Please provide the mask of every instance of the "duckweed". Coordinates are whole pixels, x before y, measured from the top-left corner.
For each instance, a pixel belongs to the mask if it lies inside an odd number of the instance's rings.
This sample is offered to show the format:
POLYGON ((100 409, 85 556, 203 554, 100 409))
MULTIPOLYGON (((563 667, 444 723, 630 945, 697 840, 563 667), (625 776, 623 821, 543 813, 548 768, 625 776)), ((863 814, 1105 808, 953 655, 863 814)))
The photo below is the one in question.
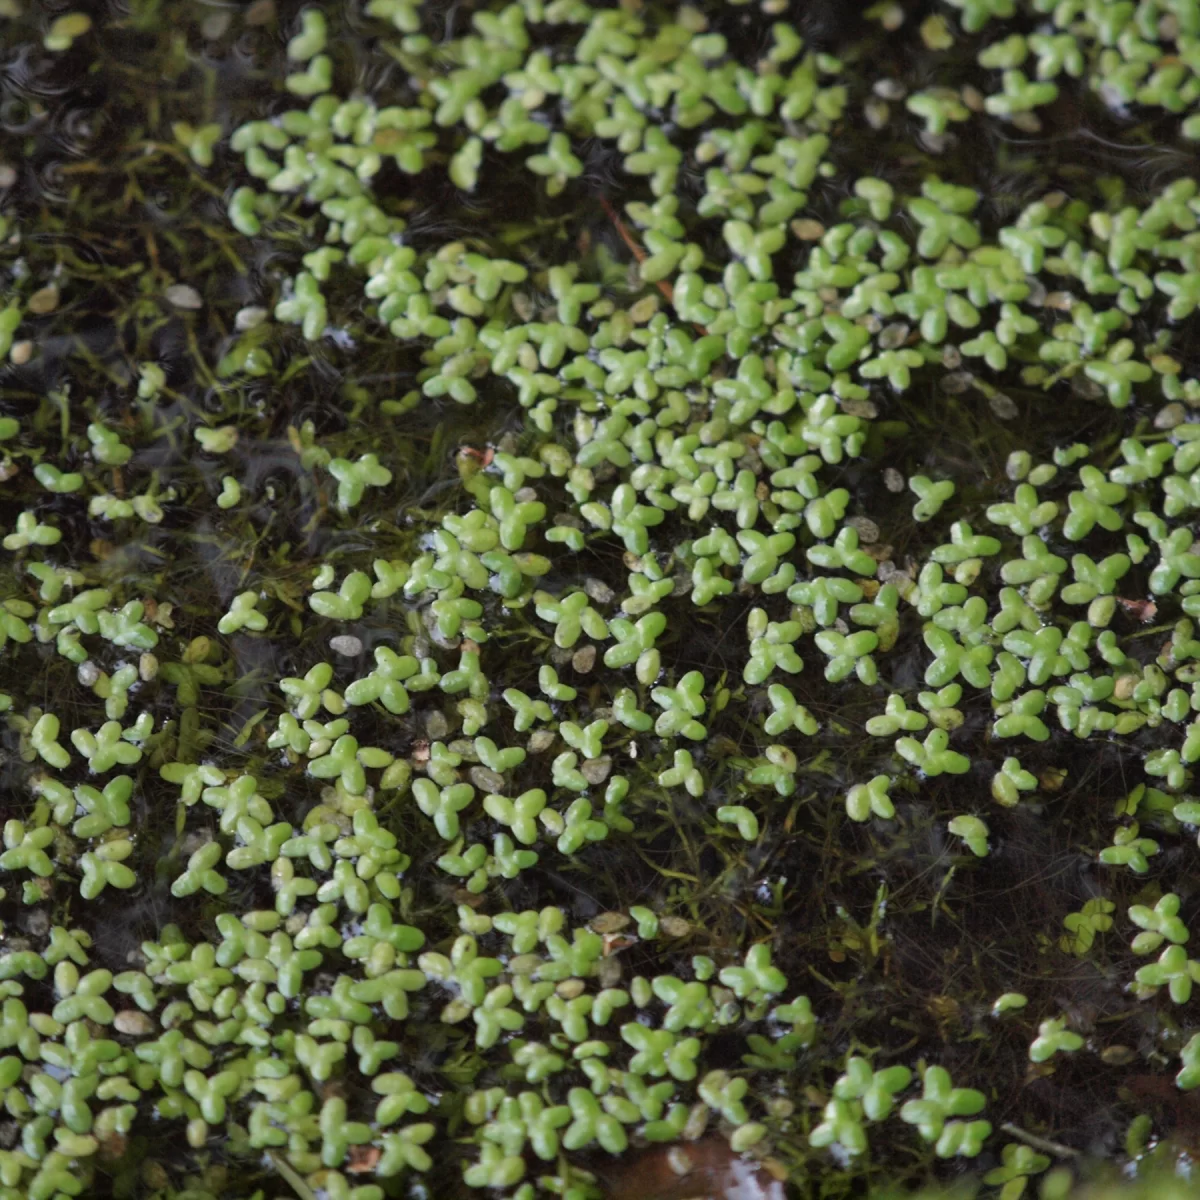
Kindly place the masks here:
POLYGON ((4 817, 0 858, 0 1190, 4 1195, 313 1196, 604 1195, 610 1163, 715 1133, 799 1194, 846 1195, 955 1177, 959 1158, 990 1193, 1017 1200, 1050 1165, 1100 1150, 1133 1175, 1186 1111, 1172 1095, 1200 1084, 1200 1039, 1188 1012, 1200 965, 1188 953, 1200 721, 1199 423, 1192 334, 1200 312, 1200 190, 1191 175, 1200 16, 1194 3, 954 0, 919 23, 899 5, 791 14, 775 3, 689 7, 527 0, 463 8, 374 0, 359 14, 279 1, 230 12, 144 3, 112 17, 5 10, 29 75, 0 116, 18 134, 0 162, 0 307, 4 817))

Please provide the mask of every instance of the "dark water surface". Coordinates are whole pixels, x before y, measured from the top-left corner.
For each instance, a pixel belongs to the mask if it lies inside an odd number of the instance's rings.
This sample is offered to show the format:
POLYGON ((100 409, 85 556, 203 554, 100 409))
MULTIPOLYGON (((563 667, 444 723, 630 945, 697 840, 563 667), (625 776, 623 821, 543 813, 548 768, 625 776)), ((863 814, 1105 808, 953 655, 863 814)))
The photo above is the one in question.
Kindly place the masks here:
MULTIPOLYGON (((249 373, 226 357, 247 347, 235 324, 247 306, 272 310, 314 243, 314 216, 297 205, 260 238, 236 233, 225 207, 247 175, 226 137, 245 122, 295 105, 278 87, 300 4, 227 5, 134 0, 88 9, 95 27, 66 52, 46 52, 40 38, 60 8, 31 2, 0 21, 0 209, 14 238, 0 246, 0 299, 55 286, 56 304, 20 325, 36 352, 0 367, 0 408, 23 421, 23 439, 114 491, 155 489, 164 513, 158 524, 90 519, 74 497, 37 495, 38 514, 63 530, 53 561, 86 569, 89 585, 173 606, 156 654, 174 664, 246 587, 271 596, 271 637, 225 637, 190 700, 162 679, 140 690, 136 707, 226 767, 276 762, 253 724, 281 711, 277 683, 328 657, 332 631, 360 639, 347 679, 367 671, 373 649, 422 630, 409 605, 381 603, 344 630, 306 620, 309 580, 327 562, 342 576, 364 556, 415 559, 427 524, 463 502, 461 449, 532 444, 513 390, 486 379, 478 404, 398 403, 417 384, 422 346, 392 337, 369 310, 358 279, 335 273, 324 289, 335 335, 308 342, 294 325, 264 324, 261 365, 249 373), (301 436, 349 460, 371 451, 392 471, 393 484, 339 515, 328 475, 303 465, 301 436), (132 462, 107 474, 85 459, 79 433, 99 417, 137 448, 132 462), (171 132, 175 122, 223 129, 211 168, 194 164, 171 132), (221 457, 198 453, 191 427, 236 425, 237 446, 221 457), (138 401, 136 365, 152 362, 166 373, 161 396, 138 401), (244 500, 228 513, 213 505, 225 474, 239 479, 244 500)), ((770 805, 767 837, 744 843, 710 814, 743 793, 744 759, 762 754, 761 696, 732 704, 708 725, 703 798, 653 783, 671 756, 657 749, 627 765, 636 830, 492 884, 488 896, 514 911, 560 906, 572 927, 639 903, 679 917, 688 931, 666 947, 625 952, 625 975, 687 969, 694 953, 729 961, 768 935, 791 990, 811 996, 821 1039, 796 1068, 761 1083, 777 1117, 772 1156, 797 1196, 863 1195, 871 1182, 955 1176, 904 1128, 873 1141, 871 1160, 843 1173, 806 1144, 846 1052, 874 1051, 875 1067, 929 1060, 987 1095, 987 1115, 1090 1156, 1114 1156, 1139 1110, 1189 1128, 1180 1093, 1158 1087, 1179 1047, 1174 1014, 1126 994, 1136 961, 1115 932, 1084 957, 1060 950, 1061 918, 1102 894, 1123 914, 1146 881, 1098 866, 1117 802, 1137 784, 1151 735, 1082 741, 1056 728, 1046 743, 1020 743, 1021 763, 1044 782, 1037 800, 1008 810, 988 800, 989 781, 1013 745, 990 740, 991 698, 968 688, 955 747, 972 756, 972 771, 893 789, 897 822, 847 823, 841 799, 851 784, 894 769, 890 740, 865 738, 861 723, 881 710, 883 692, 826 683, 813 665, 788 684, 823 726, 817 748, 808 743, 795 794, 770 805), (1067 1014, 1092 1048, 1039 1072, 1027 1062, 1031 1027, 991 1019, 992 1000, 1008 990, 1028 995, 1030 1014, 1067 1014), (975 861, 945 834, 948 817, 986 810, 994 852, 975 861)), ((975 121, 935 154, 907 114, 874 131, 858 115, 875 79, 947 86, 972 77, 974 44, 936 57, 835 5, 792 5, 787 15, 812 42, 844 56, 850 114, 832 136, 833 179, 817 181, 803 216, 832 224, 851 180, 870 173, 911 194, 931 172, 981 191, 980 223, 993 230, 1055 188, 1098 203, 1097 180, 1115 177, 1137 203, 1197 164, 1168 117, 1118 118, 1083 87, 1067 82, 1036 133, 975 121)), ((978 390, 948 394, 934 373, 886 402, 865 455, 826 473, 877 526, 896 563, 921 559, 942 536, 912 522, 909 498, 888 493, 883 468, 956 481, 956 509, 977 513, 1007 490, 1005 460, 1017 448, 1043 461, 1066 442, 1087 441, 1103 463, 1132 423, 1107 405, 1052 403, 1014 378, 1001 381, 1017 415, 1003 420, 978 390)), ((474 195, 451 186, 440 168, 409 177, 389 165, 374 186, 416 247, 457 239, 540 270, 573 250, 627 299, 628 250, 607 209, 647 195, 608 143, 590 142, 583 177, 552 199, 512 160, 489 161, 474 195)), ((232 875, 226 896, 175 898, 169 889, 194 847, 177 821, 178 788, 142 766, 133 800, 138 888, 81 901, 73 877, 50 880, 42 903, 22 905, 20 882, 0 902, 5 938, 41 945, 47 922, 89 931, 95 960, 117 971, 173 922, 190 942, 209 936, 215 914, 274 906, 266 873, 232 875)), ((200 1152, 185 1146, 180 1125, 145 1114, 98 1167, 86 1196, 288 1195, 266 1157, 230 1152, 216 1132, 200 1152)), ((741 679, 751 594, 699 610, 678 593, 657 605, 669 622, 659 644, 666 674, 741 679)), ((442 950, 455 934, 463 891, 433 865, 446 848, 408 800, 380 811, 412 860, 399 913, 442 950)), ((439 1024, 439 999, 414 998, 397 1066, 439 1097, 502 1078, 475 1053, 468 1028, 439 1024)), ((53 709, 66 730, 99 724, 94 697, 51 645, 7 648, 2 669, 18 710, 53 709)), ((413 84, 358 6, 331 7, 337 77, 382 103, 404 102, 413 84)), ((533 622, 508 615, 488 650, 491 677, 536 696, 538 668, 555 652, 533 622)), ((583 583, 625 591, 628 569, 618 540, 559 558, 538 585, 554 594, 583 583)), ((435 727, 370 706, 354 711, 358 742, 409 756, 435 727)), ((430 1175, 390 1181, 388 1196, 461 1196, 460 1146, 445 1138, 430 1175)), ((1194 845, 1178 837, 1154 860, 1153 879, 1196 914, 1194 845)), ((888 677, 892 687, 916 689, 926 662, 919 616, 905 606, 888 677)), ((711 20, 743 62, 761 51, 768 19, 746 8, 712 6, 711 20)), ((4 818, 24 818, 33 805, 16 729, 9 730, 0 775, 4 818)), ((299 823, 315 793, 301 770, 275 770, 262 793, 299 823)), ((26 465, 0 486, 0 524, 7 532, 37 492, 26 465)), ((460 37, 472 5, 424 5, 424 30, 460 37)), ((590 709, 611 702, 609 671, 571 676, 590 709)), ((737 1069, 744 1045, 731 1032, 712 1039, 706 1066, 737 1069)), ((0 579, 7 596, 32 594, 21 566, 6 554, 0 579)), ((27 1007, 54 1004, 50 980, 26 983, 27 1007)), ((551 512, 569 504, 560 479, 541 483, 551 512)), ((1196 346, 1186 338, 1173 349, 1191 374, 1196 346)), ((702 182, 684 171, 678 189, 694 203, 702 182)), ((1122 611, 1112 625, 1124 638, 1141 625, 1122 611)), ((457 1134, 470 1133, 447 1099, 441 1109, 457 1134)), ((1133 571, 1126 594, 1144 595, 1144 572, 1133 571)), ((16 1139, 17 1117, 0 1123, 4 1145, 16 1139)))

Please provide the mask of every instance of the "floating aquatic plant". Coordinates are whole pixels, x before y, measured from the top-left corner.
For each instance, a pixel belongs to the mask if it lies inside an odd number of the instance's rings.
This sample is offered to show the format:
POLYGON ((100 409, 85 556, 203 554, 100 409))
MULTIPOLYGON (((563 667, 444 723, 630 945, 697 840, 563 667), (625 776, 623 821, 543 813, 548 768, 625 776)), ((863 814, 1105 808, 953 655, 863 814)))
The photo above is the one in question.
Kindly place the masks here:
MULTIPOLYGON (((233 1194, 210 1157, 273 1171, 298 1192, 374 1200, 415 1172, 439 1195, 459 1188, 595 1196, 595 1162, 713 1128, 737 1153, 797 1179, 963 1157, 1012 1200, 1071 1137, 999 1086, 977 1022, 997 1017, 1042 1078, 1139 1053, 1116 1041, 1180 1054, 1180 1088, 1196 1086, 1197 1051, 1185 1018, 1196 970, 1177 877, 1200 812, 1189 793, 1199 759, 1200 396, 1188 375, 1200 192, 1188 176, 1130 188, 1119 177, 1030 176, 1002 197, 953 140, 980 127, 1031 134, 1055 119, 1056 104, 1152 113, 1155 130, 1190 138, 1199 22, 1189 5, 964 2, 924 23, 919 43, 962 60, 954 86, 907 90, 905 59, 881 40, 844 54, 751 10, 495 4, 458 16, 374 0, 359 26, 326 8, 180 16, 180 41, 147 8, 120 25, 59 15, 32 42, 52 72, 53 54, 115 86, 122 37, 165 57, 165 78, 233 31, 269 63, 279 102, 219 102, 192 83, 115 140, 121 195, 142 206, 204 193, 203 216, 153 215, 144 263, 114 238, 111 209, 75 230, 0 180, 1 349, 15 381, 1 424, 8 739, 0 1089, 20 1131, 0 1159, 0 1182, 16 1194, 233 1194), (1116 984, 1088 1031, 1047 982, 1084 958, 1140 998, 1136 1016, 1116 984), (974 928, 1005 938, 1017 976, 979 964, 929 996, 928 937, 940 961, 980 957, 974 928), (880 128, 917 118, 869 162, 844 143, 869 89, 880 128), (190 1150, 185 1181, 147 1145, 148 1130, 178 1128, 190 1150), (114 337, 70 325, 73 312, 110 311, 114 337), (393 64, 386 98, 362 83, 393 64)), ((12 154, 52 180, 34 139, 12 154)))

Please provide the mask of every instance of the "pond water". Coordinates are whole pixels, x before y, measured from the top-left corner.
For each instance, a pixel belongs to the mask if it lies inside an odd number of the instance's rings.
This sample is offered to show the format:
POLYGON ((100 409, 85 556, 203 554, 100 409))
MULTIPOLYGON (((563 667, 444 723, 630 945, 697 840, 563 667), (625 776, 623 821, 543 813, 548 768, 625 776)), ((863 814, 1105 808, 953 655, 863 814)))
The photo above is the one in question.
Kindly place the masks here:
POLYGON ((83 8, 0 0, 0 689, 3 693, 0 886, 0 1196, 327 1197, 847 1196, 954 1181, 1015 1197, 1192 1154, 1198 1073, 1186 924, 1197 913, 1192 763, 1200 758, 1195 513, 1200 506, 1195 331, 1200 282, 1196 153, 1200 12, 1194 3, 717 4, 221 3, 133 0, 83 8))

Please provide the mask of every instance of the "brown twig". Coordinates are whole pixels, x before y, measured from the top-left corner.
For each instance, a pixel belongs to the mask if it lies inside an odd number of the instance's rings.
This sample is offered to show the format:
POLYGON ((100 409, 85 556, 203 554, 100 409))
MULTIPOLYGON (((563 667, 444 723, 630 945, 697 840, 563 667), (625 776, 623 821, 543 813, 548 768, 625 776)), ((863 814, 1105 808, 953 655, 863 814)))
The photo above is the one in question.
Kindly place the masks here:
MULTIPOLYGON (((614 207, 606 197, 601 197, 601 204, 617 232, 639 264, 644 263, 648 255, 629 231, 614 207)), ((665 280, 659 280, 656 285, 668 302, 673 303, 673 290, 671 284, 665 280)))
POLYGON ((1079 1151, 1064 1144, 1040 1137, 1025 1130, 1012 1123, 1004 1123, 1000 1128, 1005 1132, 1029 1145, 1033 1148, 1060 1158, 1068 1158, 1079 1157, 1079 1151))
MULTIPOLYGON (((606 197, 601 196, 601 204, 616 230, 639 264, 643 263, 648 257, 645 251, 630 232, 613 206, 606 197)), ((656 285, 668 302, 673 304, 673 287, 667 280, 659 280, 656 285)), ((707 336, 708 330, 698 322, 692 325, 701 336, 707 336)))

